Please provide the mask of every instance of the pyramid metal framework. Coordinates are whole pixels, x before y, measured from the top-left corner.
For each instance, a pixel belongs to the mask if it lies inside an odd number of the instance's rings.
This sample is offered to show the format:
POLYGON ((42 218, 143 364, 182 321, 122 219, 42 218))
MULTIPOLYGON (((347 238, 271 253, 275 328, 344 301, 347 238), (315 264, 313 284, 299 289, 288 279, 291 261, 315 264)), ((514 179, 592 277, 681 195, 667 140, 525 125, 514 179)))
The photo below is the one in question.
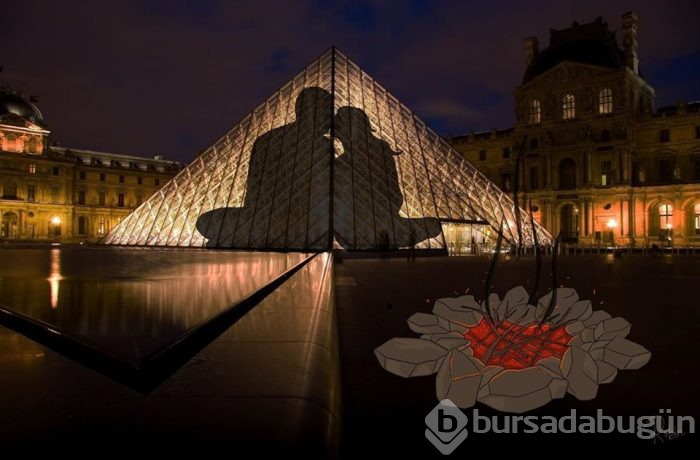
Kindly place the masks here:
MULTIPOLYGON (((322 250, 340 246, 348 250, 376 249, 388 246, 445 249, 447 245, 439 222, 488 223, 508 241, 531 247, 534 242, 529 215, 398 100, 337 49, 331 48, 252 112, 129 215, 104 238, 102 244, 259 249, 322 250)), ((551 234, 535 223, 538 244, 552 245, 551 234)))

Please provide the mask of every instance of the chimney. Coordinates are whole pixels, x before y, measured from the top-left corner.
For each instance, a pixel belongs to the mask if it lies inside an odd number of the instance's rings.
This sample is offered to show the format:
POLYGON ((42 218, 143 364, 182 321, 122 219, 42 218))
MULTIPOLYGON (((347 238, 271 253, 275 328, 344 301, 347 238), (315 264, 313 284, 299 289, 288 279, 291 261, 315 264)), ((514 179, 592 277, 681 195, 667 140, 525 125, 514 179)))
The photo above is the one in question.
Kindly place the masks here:
POLYGON ((537 37, 532 36, 525 39, 524 43, 525 53, 526 67, 528 67, 539 52, 539 43, 537 37))
POLYGON ((626 65, 635 75, 639 75, 639 63, 637 51, 638 49, 637 33, 638 25, 637 27, 638 19, 636 13, 632 12, 627 12, 622 17, 623 39, 623 45, 626 58, 626 65))

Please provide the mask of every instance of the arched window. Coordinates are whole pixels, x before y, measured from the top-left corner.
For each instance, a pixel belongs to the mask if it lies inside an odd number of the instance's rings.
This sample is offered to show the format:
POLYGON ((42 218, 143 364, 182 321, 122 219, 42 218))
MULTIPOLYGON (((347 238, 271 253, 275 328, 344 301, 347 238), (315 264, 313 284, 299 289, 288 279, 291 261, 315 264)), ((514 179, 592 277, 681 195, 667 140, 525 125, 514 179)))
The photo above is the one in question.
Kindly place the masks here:
POLYGON ((695 235, 700 235, 700 203, 694 205, 694 231, 695 235))
POLYGON ((18 216, 13 212, 7 212, 2 215, 0 230, 0 237, 13 239, 18 237, 18 216))
POLYGON ((566 120, 575 118, 575 109, 576 111, 575 96, 572 94, 566 94, 562 99, 562 118, 566 120))
POLYGON ((673 213, 673 209, 672 205, 668 204, 660 204, 659 207, 660 229, 671 229, 672 227, 673 213))
POLYGON ((539 124, 541 121, 541 104, 538 99, 534 99, 530 101, 529 110, 529 123, 534 124, 539 124))
POLYGON ((576 165, 575 161, 571 158, 565 158, 560 162, 559 167, 559 188, 563 190, 576 189, 576 165))
POLYGON ((608 88, 603 88, 605 89, 600 90, 598 97, 599 107, 599 114, 608 114, 613 112, 613 99, 612 90, 608 88))

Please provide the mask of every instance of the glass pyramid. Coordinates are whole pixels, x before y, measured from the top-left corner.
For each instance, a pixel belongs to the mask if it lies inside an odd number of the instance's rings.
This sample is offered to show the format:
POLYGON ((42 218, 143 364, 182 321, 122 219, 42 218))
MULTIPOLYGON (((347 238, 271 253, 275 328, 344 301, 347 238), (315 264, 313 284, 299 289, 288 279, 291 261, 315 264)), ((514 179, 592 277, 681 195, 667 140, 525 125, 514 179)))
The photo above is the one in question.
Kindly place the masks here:
MULTIPOLYGON (((414 246, 427 249, 444 249, 446 245, 440 222, 488 223, 498 232, 502 226, 506 241, 531 247, 534 241, 529 216, 506 195, 386 90, 336 48, 331 48, 216 142, 126 218, 103 239, 102 244, 260 249, 324 250, 335 246, 353 250, 414 246)), ((542 226, 535 224, 539 244, 552 245, 552 238, 542 226)))

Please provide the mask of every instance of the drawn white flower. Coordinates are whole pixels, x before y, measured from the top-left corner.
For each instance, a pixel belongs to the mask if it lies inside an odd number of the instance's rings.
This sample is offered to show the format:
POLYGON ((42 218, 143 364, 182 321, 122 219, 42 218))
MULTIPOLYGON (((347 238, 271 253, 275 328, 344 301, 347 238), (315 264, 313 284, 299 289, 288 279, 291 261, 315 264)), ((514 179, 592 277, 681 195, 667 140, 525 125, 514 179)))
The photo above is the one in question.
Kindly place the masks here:
POLYGON ((567 392, 581 400, 595 399, 599 385, 612 382, 620 370, 639 369, 649 361, 651 353, 642 346, 626 339, 632 326, 622 317, 613 318, 603 310, 593 311, 590 301, 580 300, 576 291, 570 288, 559 288, 553 301, 551 292, 539 299, 536 306, 528 303, 529 296, 524 286, 518 286, 507 292, 503 299, 492 293, 486 301, 479 302, 471 295, 438 299, 434 304, 432 313, 416 313, 408 319, 408 326, 415 332, 423 335, 419 338, 393 338, 377 348, 375 354, 384 369, 402 377, 412 377, 436 374, 436 395, 439 400, 450 399, 460 408, 472 407, 477 400, 499 411, 521 413, 543 406, 553 399, 563 398, 567 392), (541 320, 551 308, 546 320, 541 320))

